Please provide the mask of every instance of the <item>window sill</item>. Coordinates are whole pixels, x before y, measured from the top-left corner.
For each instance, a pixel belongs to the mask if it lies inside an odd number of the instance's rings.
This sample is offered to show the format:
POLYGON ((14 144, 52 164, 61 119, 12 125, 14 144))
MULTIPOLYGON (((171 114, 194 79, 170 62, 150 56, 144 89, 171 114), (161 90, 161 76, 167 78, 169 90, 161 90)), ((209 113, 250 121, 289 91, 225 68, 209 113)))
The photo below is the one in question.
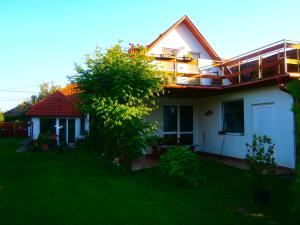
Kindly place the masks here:
POLYGON ((243 136, 246 134, 242 133, 234 133, 228 132, 222 135, 235 136, 243 136))

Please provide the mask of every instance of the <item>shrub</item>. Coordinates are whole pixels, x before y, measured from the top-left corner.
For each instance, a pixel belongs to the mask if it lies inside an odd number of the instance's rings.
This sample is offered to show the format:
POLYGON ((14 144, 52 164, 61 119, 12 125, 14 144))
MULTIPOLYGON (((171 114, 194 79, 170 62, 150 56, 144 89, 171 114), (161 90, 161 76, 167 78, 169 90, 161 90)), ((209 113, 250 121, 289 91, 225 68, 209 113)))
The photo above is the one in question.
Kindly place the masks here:
POLYGON ((199 169, 200 163, 197 154, 191 151, 189 148, 180 146, 170 149, 164 154, 160 158, 160 171, 165 175, 169 177, 175 184, 179 185, 184 184, 193 185, 197 185, 201 179, 199 175, 199 169))
POLYGON ((256 200, 260 203, 267 203, 269 200, 269 192, 266 190, 264 176, 262 175, 271 175, 275 173, 276 165, 274 155, 273 157, 274 151, 274 145, 271 140, 271 138, 265 135, 263 136, 253 135, 253 139, 251 144, 247 143, 246 145, 247 149, 246 159, 249 164, 250 174, 252 179, 253 185, 253 189, 255 196, 256 200))
POLYGON ((292 209, 292 210, 300 219, 299 213, 300 215, 300 175, 299 177, 300 169, 300 164, 298 164, 297 169, 296 175, 294 183, 292 187, 292 191, 294 195, 294 199, 292 209))

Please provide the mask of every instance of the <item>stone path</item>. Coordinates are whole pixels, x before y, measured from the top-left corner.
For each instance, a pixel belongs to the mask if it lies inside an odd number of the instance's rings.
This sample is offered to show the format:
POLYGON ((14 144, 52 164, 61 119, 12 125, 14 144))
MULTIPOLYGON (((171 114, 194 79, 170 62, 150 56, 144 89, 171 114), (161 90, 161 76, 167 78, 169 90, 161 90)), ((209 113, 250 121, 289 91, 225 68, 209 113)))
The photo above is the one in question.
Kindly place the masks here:
POLYGON ((27 147, 25 147, 29 144, 30 140, 28 139, 26 139, 22 141, 21 140, 20 145, 16 151, 17 152, 23 152, 27 151, 27 147))

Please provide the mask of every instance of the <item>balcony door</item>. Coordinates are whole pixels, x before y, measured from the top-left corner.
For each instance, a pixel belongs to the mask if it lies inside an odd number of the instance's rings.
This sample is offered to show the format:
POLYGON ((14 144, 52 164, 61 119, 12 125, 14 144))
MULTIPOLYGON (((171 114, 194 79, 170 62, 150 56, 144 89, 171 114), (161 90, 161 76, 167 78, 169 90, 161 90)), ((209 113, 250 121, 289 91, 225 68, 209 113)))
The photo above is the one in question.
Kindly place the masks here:
POLYGON ((180 144, 183 145, 193 145, 193 106, 187 105, 165 105, 163 108, 163 130, 165 139, 167 144, 172 145, 180 144))

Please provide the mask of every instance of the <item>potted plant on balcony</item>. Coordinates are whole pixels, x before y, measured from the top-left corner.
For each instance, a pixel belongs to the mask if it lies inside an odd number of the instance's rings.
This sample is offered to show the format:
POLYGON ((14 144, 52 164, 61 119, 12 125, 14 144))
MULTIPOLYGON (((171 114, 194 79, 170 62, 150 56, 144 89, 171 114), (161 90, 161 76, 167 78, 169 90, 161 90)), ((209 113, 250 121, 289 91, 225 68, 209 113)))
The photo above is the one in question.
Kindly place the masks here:
POLYGON ((192 61, 193 59, 191 54, 190 53, 186 53, 188 54, 183 55, 183 61, 192 61))

